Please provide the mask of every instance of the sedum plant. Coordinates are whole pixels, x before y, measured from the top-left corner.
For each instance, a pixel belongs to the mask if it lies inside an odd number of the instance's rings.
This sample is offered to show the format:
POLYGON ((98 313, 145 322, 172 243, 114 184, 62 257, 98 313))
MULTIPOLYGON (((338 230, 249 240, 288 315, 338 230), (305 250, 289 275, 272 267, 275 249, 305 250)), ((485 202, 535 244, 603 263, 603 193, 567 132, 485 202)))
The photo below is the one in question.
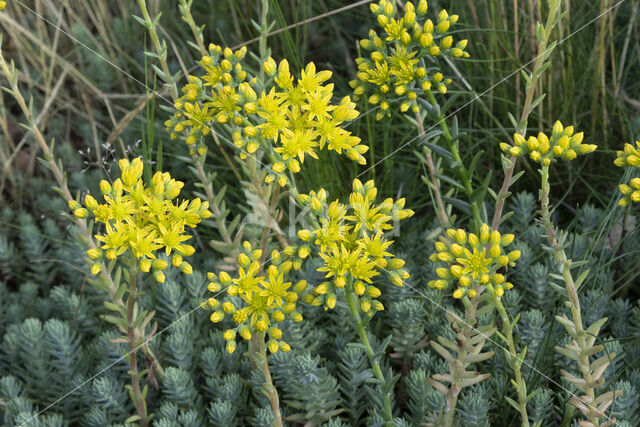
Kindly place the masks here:
POLYGON ((109 271, 115 271, 118 276, 124 271, 124 280, 118 291, 119 295, 127 294, 126 302, 122 304, 104 303, 120 317, 104 316, 105 320, 116 325, 123 334, 119 341, 128 343, 129 352, 125 355, 130 365, 131 384, 129 391, 138 415, 128 418, 128 422, 139 421, 141 425, 148 425, 151 418, 147 410, 146 398, 148 386, 140 387, 140 378, 145 372, 138 369, 137 350, 152 337, 144 332, 154 314, 140 309, 137 301, 142 289, 137 273, 152 273, 156 282, 165 283, 164 271, 168 266, 168 261, 158 257, 160 249, 168 256, 173 252, 171 264, 186 274, 193 273, 192 266, 182 258, 193 255, 195 248, 184 242, 192 237, 185 233, 185 227, 195 228, 200 221, 211 216, 207 202, 202 203, 199 199, 179 201, 178 197, 183 183, 171 178, 169 173, 156 172, 148 188, 142 179, 144 165, 139 157, 130 162, 125 159, 119 161, 121 176, 111 184, 104 179, 99 183, 105 203, 100 204, 90 193, 84 197, 84 208, 73 200, 68 203, 76 218, 89 218, 104 224, 105 232, 94 235, 101 244, 96 248, 90 248, 87 252, 93 274, 100 274, 102 262, 107 262, 109 271), (141 326, 144 335, 137 334, 136 326, 141 326))
MULTIPOLYGON (((281 425, 571 425, 632 425, 640 414, 635 392, 640 386, 639 346, 640 307, 615 293, 621 269, 633 270, 633 251, 620 255, 620 247, 633 245, 633 211, 639 180, 626 173, 618 204, 625 208, 618 235, 610 224, 619 212, 587 204, 577 209, 575 224, 559 226, 564 217, 552 216, 550 183, 563 160, 577 164, 597 147, 585 136, 557 122, 545 135, 545 120, 534 130, 529 117, 544 97, 540 82, 555 47, 551 34, 562 18, 559 0, 545 2, 546 24, 537 23, 535 46, 538 52, 525 76, 526 94, 518 120, 510 114, 514 142, 501 144, 502 186, 494 192, 492 174, 479 171, 484 152, 466 153, 469 140, 450 111, 458 83, 448 71, 454 61, 468 59, 467 42, 451 30, 460 18, 430 4, 381 0, 369 6, 377 25, 360 44, 352 96, 340 96, 329 72, 310 62, 295 72, 292 58, 275 61, 266 41, 270 35, 269 8, 278 4, 262 0, 257 52, 205 43, 207 32, 195 21, 191 0, 179 0, 177 8, 190 33, 197 66, 176 71, 159 15, 151 15, 145 0, 138 0, 141 16, 133 18, 149 32, 151 68, 171 98, 165 123, 167 138, 185 143, 171 145, 171 173, 162 171, 160 154, 143 147, 143 158, 123 152, 116 180, 100 173, 67 175, 39 127, 39 116, 20 91, 15 65, 0 59, 8 87, 72 215, 72 227, 48 216, 64 207, 45 197, 32 214, 20 213, 20 232, 5 226, 16 214, 11 208, 0 211, 0 336, 0 415, 3 425, 281 425), (346 199, 331 198, 325 188, 307 188, 308 163, 345 159, 356 176, 369 148, 349 125, 372 111, 379 122, 416 135, 432 205, 416 213, 401 194, 388 198, 374 180, 352 179, 346 199), (523 191, 510 200, 511 187, 525 172, 514 173, 517 164, 540 167, 539 212, 534 195, 523 191), (84 258, 87 264, 53 263, 54 253, 69 260, 84 258), (211 172, 211 156, 224 163, 224 175, 211 172), (183 178, 178 166, 187 163, 196 182, 183 178), (78 280, 80 271, 95 288, 87 290, 78 280), (56 237, 44 243, 41 233, 56 237), (227 187, 241 189, 230 197, 227 187)), ((626 144, 614 164, 634 171, 640 162, 639 145, 626 144)), ((44 180, 30 184, 37 190, 50 185, 44 180)))

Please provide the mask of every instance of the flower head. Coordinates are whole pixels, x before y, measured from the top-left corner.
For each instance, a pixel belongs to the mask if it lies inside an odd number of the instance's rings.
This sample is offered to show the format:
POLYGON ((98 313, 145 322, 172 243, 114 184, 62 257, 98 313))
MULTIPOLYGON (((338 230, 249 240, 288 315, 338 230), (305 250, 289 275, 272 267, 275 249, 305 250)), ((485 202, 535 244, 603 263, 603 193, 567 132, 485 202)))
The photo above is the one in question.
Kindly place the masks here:
POLYGON ((529 155, 530 159, 543 165, 548 165, 557 159, 574 160, 579 154, 586 154, 595 151, 598 146, 591 144, 582 144, 584 136, 583 132, 575 133, 573 126, 564 127, 558 120, 554 125, 551 137, 548 137, 545 133, 540 132, 537 137, 531 136, 527 139, 522 135, 515 133, 513 146, 504 142, 500 144, 501 149, 515 157, 521 157, 529 155))
POLYGON ((239 268, 237 277, 232 278, 225 272, 208 274, 209 281, 208 290, 217 294, 224 290, 226 294, 221 301, 213 297, 208 300, 207 306, 214 311, 210 317, 211 322, 218 323, 227 317, 231 319, 233 326, 225 331, 224 337, 227 342, 227 351, 232 354, 237 347, 236 337, 238 333, 244 340, 250 340, 255 333, 269 335, 268 348, 273 354, 279 350, 290 351, 290 346, 282 339, 282 331, 277 325, 288 317, 296 322, 302 321, 302 315, 295 309, 298 298, 298 290, 306 288, 306 282, 301 281, 292 288, 292 283, 286 280, 287 275, 291 269, 291 264, 287 262, 292 254, 290 250, 274 251, 271 255, 271 264, 267 269, 266 278, 262 273, 259 261, 262 257, 262 250, 253 250, 249 242, 243 242, 243 252, 238 255, 239 268))
POLYGON ((617 151, 617 157, 614 162, 615 165, 619 167, 624 167, 628 166, 638 168, 640 167, 640 141, 636 141, 635 146, 629 143, 625 143, 623 151, 617 151))
POLYGON ((267 156, 260 156, 270 169, 264 180, 269 183, 276 181, 283 187, 288 181, 290 174, 299 173, 302 164, 307 157, 318 158, 317 152, 326 148, 346 156, 360 164, 367 163, 363 155, 369 147, 360 144, 360 139, 343 128, 344 122, 355 119, 359 114, 350 98, 345 96, 337 105, 333 101, 333 84, 327 83, 333 73, 326 70, 318 71, 314 63, 309 63, 297 78, 291 73, 288 61, 284 60, 278 64, 270 57, 263 65, 265 73, 272 78, 263 89, 256 78, 251 76, 243 69, 243 59, 246 53, 246 47, 234 52, 211 44, 208 55, 199 62, 206 72, 201 77, 190 76, 189 83, 182 88, 183 95, 175 102, 176 113, 164 124, 172 130, 172 138, 184 133, 192 152, 206 153, 204 139, 212 130, 213 126, 223 124, 229 127, 233 144, 241 151, 240 158, 244 158, 261 150, 267 156))
POLYGON ((371 10, 376 18, 381 31, 370 30, 368 38, 360 41, 360 46, 368 55, 357 58, 356 62, 358 66, 357 79, 350 82, 356 99, 367 95, 369 103, 380 106, 380 110, 375 117, 379 120, 390 114, 390 104, 395 101, 401 101, 400 111, 404 112, 408 110, 419 111, 418 94, 434 90, 444 94, 452 80, 443 76, 437 65, 439 56, 448 56, 453 58, 470 57, 466 50, 467 40, 460 40, 454 46, 453 37, 448 34, 451 25, 457 22, 458 15, 449 15, 444 9, 438 16, 436 22, 426 18, 427 4, 425 0, 420 0, 417 7, 411 2, 406 2, 403 15, 399 16, 393 1, 381 0, 377 3, 371 4, 371 10))
POLYGON ((466 295, 474 299, 479 293, 481 288, 486 288, 498 298, 502 296, 505 290, 511 289, 513 285, 505 280, 505 276, 499 272, 502 267, 514 265, 520 257, 520 252, 516 250, 507 253, 503 249, 515 239, 513 234, 502 235, 496 230, 492 231, 487 224, 482 224, 479 235, 460 229, 448 229, 443 237, 435 244, 436 253, 432 254, 429 259, 434 262, 444 263, 445 267, 437 268, 436 272, 440 279, 430 281, 428 285, 433 288, 443 290, 454 284, 456 288, 453 293, 454 298, 459 299, 466 295))
MULTIPOLYGON (((636 141, 635 146, 629 143, 626 143, 623 150, 617 152, 617 157, 614 162, 615 166, 622 167, 640 168, 640 142, 636 141)), ((618 186, 623 197, 619 200, 618 204, 621 206, 627 206, 633 202, 635 203, 640 202, 640 178, 631 178, 629 182, 618 186)))
POLYGON ((121 177, 110 184, 103 180, 100 185, 105 203, 100 204, 93 196, 87 195, 84 200, 84 208, 77 202, 73 201, 68 204, 77 217, 92 217, 96 222, 104 224, 104 231, 95 236, 100 243, 100 249, 90 249, 87 253, 92 264, 92 273, 97 274, 100 270, 99 264, 104 260, 112 261, 129 251, 137 261, 141 271, 148 272, 153 268, 155 279, 160 282, 164 281, 163 271, 167 266, 166 262, 157 258, 158 251, 164 249, 167 256, 174 251, 178 253, 178 258, 174 257, 173 264, 187 274, 192 271, 191 265, 182 258, 193 254, 195 249, 185 242, 191 238, 186 232, 186 227, 193 228, 203 219, 209 218, 212 214, 208 209, 208 203, 195 199, 191 201, 173 202, 179 196, 183 183, 175 180, 168 173, 156 172, 149 187, 142 181, 143 163, 139 157, 130 162, 126 159, 120 160, 121 177))
POLYGON ((316 224, 311 228, 298 231, 298 236, 304 243, 300 246, 310 251, 317 250, 323 263, 317 270, 325 274, 325 280, 307 292, 303 297, 304 301, 313 305, 324 305, 326 309, 334 309, 338 297, 345 287, 350 287, 358 297, 360 306, 363 312, 370 316, 376 311, 384 310, 383 304, 375 299, 382 294, 373 282, 384 270, 394 285, 401 286, 410 275, 404 268, 404 261, 395 257, 389 251, 392 242, 383 234, 393 228, 392 222, 407 218, 413 215, 413 211, 404 208, 404 199, 396 200, 388 199, 376 204, 377 190, 372 180, 364 184, 356 179, 353 183, 353 191, 349 199, 350 205, 341 204, 338 200, 328 203, 326 191, 322 190, 299 196, 301 203, 311 208, 317 219, 316 224))

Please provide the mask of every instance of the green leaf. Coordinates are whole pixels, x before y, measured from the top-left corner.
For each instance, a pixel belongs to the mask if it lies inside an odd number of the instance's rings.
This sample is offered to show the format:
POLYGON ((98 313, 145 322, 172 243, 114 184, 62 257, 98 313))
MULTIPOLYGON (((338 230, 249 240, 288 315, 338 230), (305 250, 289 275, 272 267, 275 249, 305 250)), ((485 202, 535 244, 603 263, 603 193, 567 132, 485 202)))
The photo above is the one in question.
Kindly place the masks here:
POLYGON ((436 342, 432 340, 429 342, 436 352, 437 352, 449 363, 454 363, 455 359, 445 348, 436 342))
POLYGON ((119 313, 123 313, 122 312, 123 307, 117 304, 107 301, 105 301, 104 304, 109 310, 114 311, 119 313))
POLYGON ((521 411, 520 410, 519 404, 512 399, 507 396, 503 396, 503 397, 507 402, 510 405, 517 411, 521 411))
POLYGON ((458 199, 449 197, 443 197, 443 200, 448 203, 455 207, 463 212, 468 215, 471 215, 471 205, 468 203, 458 199))
POLYGON ((453 162, 453 156, 450 151, 444 148, 434 144, 426 142, 423 143, 431 150, 451 162, 453 162))
POLYGON ((478 161, 481 159, 485 152, 485 150, 479 150, 474 156, 471 162, 468 171, 469 169, 469 177, 473 177, 478 161))
POLYGON ((459 183, 453 179, 445 175, 436 174, 435 177, 440 180, 446 182, 462 191, 464 191, 464 187, 459 183))
POLYGON ((574 282, 576 289, 579 289, 580 287, 588 276, 588 275, 590 272, 590 270, 588 269, 584 271, 583 271, 574 282))
POLYGON ((124 423, 127 424, 131 424, 134 422, 142 420, 140 419, 142 418, 138 415, 134 415, 126 419, 124 423))
POLYGON ((135 15, 131 15, 131 16, 135 21, 144 26, 147 27, 147 25, 146 21, 142 18, 134 14, 135 15))

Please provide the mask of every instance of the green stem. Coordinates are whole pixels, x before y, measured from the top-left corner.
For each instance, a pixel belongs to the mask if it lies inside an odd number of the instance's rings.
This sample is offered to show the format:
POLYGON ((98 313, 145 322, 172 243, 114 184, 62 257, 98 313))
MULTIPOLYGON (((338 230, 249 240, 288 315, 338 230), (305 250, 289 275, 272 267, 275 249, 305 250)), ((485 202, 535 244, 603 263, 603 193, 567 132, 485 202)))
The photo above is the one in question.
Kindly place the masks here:
MULTIPOLYGON (((473 187, 471 179, 467 170, 462 161, 458 148, 458 144, 453 139, 445 119, 444 113, 441 111, 437 118, 438 123, 451 152, 456 165, 455 169, 468 197, 471 208, 473 220, 472 228, 475 232, 479 231, 482 220, 479 207, 477 202, 471 199, 473 192, 473 187)), ((431 91, 426 91, 427 98, 432 105, 438 105, 435 97, 431 91)))
POLYGON ((161 43, 156 30, 156 26, 150 16, 146 4, 146 0, 138 0, 138 4, 141 10, 147 28, 161 65, 165 78, 165 83, 170 87, 172 95, 174 99, 178 98, 179 94, 176 82, 173 76, 170 72, 166 58, 166 48, 161 43))
MULTIPOLYGON (((357 329, 361 343, 365 346, 365 351, 373 369, 374 374, 381 384, 381 389, 387 383, 380 366, 377 360, 368 338, 365 325, 360 315, 358 304, 358 299, 354 291, 351 282, 345 288, 345 292, 346 300, 357 329)), ((386 421, 385 426, 390 427, 393 425, 393 416, 391 406, 391 401, 390 392, 383 392, 383 416, 386 421)))
POLYGON ((132 258, 129 270, 129 287, 127 301, 126 300, 127 314, 126 319, 129 350, 128 356, 129 360, 131 381, 131 396, 136 409, 137 413, 140 418, 139 422, 142 427, 148 427, 147 407, 146 402, 140 387, 140 381, 137 363, 137 346, 135 322, 135 309, 137 294, 136 276, 137 272, 135 265, 136 260, 132 258))
MULTIPOLYGON (((539 46, 538 52, 531 75, 531 83, 527 85, 527 89, 525 101, 516 133, 523 135, 526 133, 528 120, 532 107, 533 98, 535 94, 538 80, 541 74, 540 71, 544 64, 550 38, 549 36, 554 25, 560 0, 551 0, 549 6, 549 13, 545 27, 545 36, 539 46)), ((497 230, 500 224, 505 201, 509 195, 508 191, 510 187, 517 162, 517 158, 513 157, 508 160, 510 164, 505 173, 503 183, 498 194, 497 203, 492 222, 492 229, 497 230)))
POLYGON ((564 280, 567 293, 568 302, 570 303, 572 318, 576 333, 576 342, 580 350, 580 356, 579 367, 584 379, 586 383, 584 389, 588 404, 589 412, 589 421, 596 427, 600 426, 599 419, 600 416, 594 406, 595 398, 594 382, 589 367, 590 367, 589 352, 591 349, 586 340, 587 333, 584 328, 581 313, 580 303, 576 286, 570 270, 571 266, 571 261, 567 259, 562 243, 558 240, 555 228, 551 220, 551 213, 549 207, 549 196, 550 192, 549 177, 549 166, 542 166, 541 172, 541 187, 540 196, 542 221, 549 244, 553 249, 553 256, 560 267, 562 276, 564 280))
POLYGON ((251 349, 255 351, 257 347, 257 352, 254 359, 257 359, 259 367, 265 379, 264 387, 270 402, 275 418, 275 426, 282 427, 284 426, 279 406, 279 399, 277 391, 273 384, 267 357, 265 339, 264 333, 259 333, 253 337, 257 337, 257 342, 252 342, 251 349))
POLYGON ((201 29, 197 26, 193 17, 190 10, 191 2, 186 0, 180 0, 181 10, 183 13, 183 19, 189 26, 191 30, 193 36, 198 46, 200 52, 202 56, 209 55, 205 47, 204 42, 203 35, 201 29))
MULTIPOLYGON (((259 50, 261 61, 267 61, 267 46, 268 26, 268 22, 269 0, 261 0, 261 22, 260 31, 259 46, 259 50)), ((260 70, 260 80, 262 88, 266 87, 265 86, 265 75, 264 68, 261 63, 260 70)))
MULTIPOLYGON (((443 419, 443 426, 450 427, 454 425, 457 402, 459 394, 462 388, 463 377, 467 367, 470 363, 466 361, 468 354, 468 347, 476 320, 477 314, 477 309, 480 299, 480 291, 477 296, 471 299, 465 296, 462 300, 465 308, 465 312, 464 325, 462 329, 463 339, 461 340, 456 339, 457 345, 457 356, 455 362, 449 365, 453 378, 447 394, 447 404, 443 419)), ((454 328, 454 333, 459 333, 454 328)), ((478 292, 478 286, 474 287, 478 292)))
POLYGON ((513 369, 518 397, 519 408, 523 426, 528 427, 529 423, 526 405, 527 401, 527 393, 526 384, 521 373, 521 360, 519 354, 517 353, 513 336, 513 325, 499 297, 498 298, 491 289, 491 294, 493 295, 494 303, 501 318, 504 335, 507 340, 509 353, 509 366, 513 369))

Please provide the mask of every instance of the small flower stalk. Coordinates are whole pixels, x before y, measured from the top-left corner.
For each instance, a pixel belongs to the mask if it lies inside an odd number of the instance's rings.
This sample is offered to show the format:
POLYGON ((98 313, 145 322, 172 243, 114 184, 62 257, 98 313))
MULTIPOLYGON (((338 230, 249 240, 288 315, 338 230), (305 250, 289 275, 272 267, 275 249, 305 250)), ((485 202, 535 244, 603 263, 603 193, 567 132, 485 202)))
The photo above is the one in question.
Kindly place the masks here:
POLYGON ((435 388, 446 396, 447 404, 441 420, 444 425, 449 426, 454 425, 457 400, 462 389, 485 380, 489 375, 466 369, 476 363, 491 358, 495 352, 482 352, 485 343, 496 330, 493 325, 476 326, 479 313, 492 309, 491 304, 484 303, 488 299, 501 305, 500 300, 505 291, 514 287, 499 271, 508 266, 513 266, 520 256, 520 252, 516 250, 508 252, 503 249, 515 239, 513 234, 501 235, 497 230, 491 230, 487 224, 482 224, 479 235, 469 233, 462 229, 448 229, 435 245, 436 252, 430 256, 430 261, 446 265, 435 270, 440 279, 429 281, 428 286, 440 290, 446 290, 454 285, 453 297, 462 301, 464 306, 464 318, 451 311, 446 311, 446 317, 456 337, 455 342, 441 336, 435 341, 430 341, 432 348, 442 356, 449 365, 449 374, 436 374, 428 380, 435 388))
POLYGON ((139 310, 138 299, 140 289, 138 273, 151 273, 157 283, 165 283, 164 271, 169 265, 168 261, 159 257, 162 249, 167 257, 171 255, 170 263, 186 274, 192 274, 192 267, 184 258, 194 254, 194 247, 184 243, 192 237, 186 234, 186 228, 195 228, 202 220, 212 216, 207 203, 199 199, 178 201, 183 183, 172 178, 169 173, 156 172, 149 187, 142 181, 143 163, 140 157, 130 162, 125 159, 119 161, 121 176, 111 184, 105 180, 99 182, 104 203, 100 203, 89 193, 84 198, 84 207, 74 200, 69 201, 69 207, 77 218, 89 218, 104 225, 104 231, 94 236, 101 244, 86 251, 92 274, 100 274, 103 262, 109 266, 109 270, 125 267, 124 282, 119 291, 120 295, 127 293, 126 302, 120 304, 104 303, 120 317, 106 315, 104 319, 116 325, 125 334, 121 340, 129 344, 127 357, 130 367, 131 384, 128 388, 138 414, 128 420, 138 422, 145 427, 152 417, 147 412, 146 395, 148 386, 140 387, 141 372, 138 367, 137 352, 152 337, 143 332, 154 316, 146 310, 139 310), (142 333, 138 325, 143 325, 142 333))
POLYGON ((413 215, 413 211, 404 207, 404 199, 394 200, 390 198, 376 204, 378 190, 372 180, 364 183, 355 178, 348 206, 337 201, 328 202, 325 189, 299 196, 300 203, 309 207, 315 218, 313 227, 299 231, 298 236, 304 242, 300 247, 300 251, 318 253, 323 262, 318 271, 325 273, 325 281, 305 292, 302 301, 317 306, 323 305, 326 310, 335 308, 338 298, 346 302, 361 341, 379 385, 383 401, 382 414, 387 426, 393 425, 393 414, 391 398, 395 381, 391 372, 384 373, 379 363, 385 348, 373 350, 367 331, 367 320, 377 312, 384 310, 384 305, 378 300, 382 291, 373 284, 375 278, 384 271, 392 284, 401 287, 409 276, 402 259, 395 257, 388 251, 392 243, 384 234, 393 231, 396 223, 413 215))
POLYGON ((218 274, 208 272, 208 290, 217 295, 224 291, 227 295, 221 300, 214 297, 209 298, 202 306, 214 311, 210 316, 211 322, 232 325, 225 330, 223 336, 227 342, 226 351, 231 354, 236 351, 239 340, 248 342, 251 356, 265 378, 264 388, 269 398, 277 426, 283 426, 277 390, 273 384, 269 367, 266 350, 272 354, 280 351, 287 352, 291 350, 290 346, 283 338, 283 331, 277 326, 287 318, 300 323, 304 317, 295 309, 300 293, 305 290, 307 285, 305 280, 301 280, 292 286, 292 282, 285 280, 288 276, 300 268, 301 262, 294 247, 287 247, 282 252, 275 250, 271 253, 270 264, 264 276, 263 250, 259 249, 254 250, 249 242, 245 240, 242 251, 237 258, 239 267, 237 277, 233 278, 227 273, 223 271, 218 274))
MULTIPOLYGON (((551 214, 549 202, 550 191, 549 178, 549 164, 557 158, 551 158, 549 163, 541 161, 542 166, 540 171, 541 181, 540 201, 541 205, 541 221, 547 237, 549 248, 558 268, 558 273, 551 276, 565 283, 567 300, 566 305, 570 311, 570 318, 565 314, 555 317, 571 338, 571 342, 565 346, 555 346, 556 351, 577 363, 581 377, 562 369, 563 378, 579 390, 583 395, 573 395, 569 401, 582 413, 584 419, 581 424, 587 426, 604 426, 614 424, 615 420, 606 416, 605 411, 623 391, 615 390, 599 394, 597 389, 605 384, 604 372, 615 357, 615 353, 602 353, 605 349, 603 345, 595 343, 600 331, 608 319, 602 318, 585 327, 583 320, 578 291, 589 274, 589 270, 584 270, 575 280, 572 271, 584 264, 567 258, 564 250, 567 234, 555 226, 551 220, 551 214)), ((552 139, 558 141, 566 135, 566 131, 559 122, 555 123, 552 139)), ((582 151, 579 144, 575 153, 584 154, 595 150, 596 145, 588 145, 582 151)), ((571 160, 576 157, 572 155, 564 158, 571 160)))

